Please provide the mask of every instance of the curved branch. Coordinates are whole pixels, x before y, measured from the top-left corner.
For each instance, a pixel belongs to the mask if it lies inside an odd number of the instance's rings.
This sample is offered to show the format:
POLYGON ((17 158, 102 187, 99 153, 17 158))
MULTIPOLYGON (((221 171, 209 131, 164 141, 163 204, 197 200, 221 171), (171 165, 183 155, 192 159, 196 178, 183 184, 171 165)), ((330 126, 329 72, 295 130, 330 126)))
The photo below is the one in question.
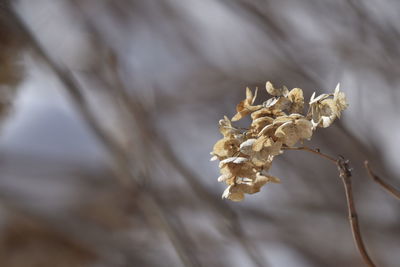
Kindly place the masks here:
POLYGON ((313 149, 308 147, 282 147, 282 149, 287 150, 302 150, 310 152, 316 154, 325 158, 329 160, 335 164, 337 164, 337 160, 334 158, 328 155, 321 152, 320 151, 317 147, 317 149, 313 149))
POLYGON ((368 253, 365 247, 362 237, 358 221, 358 218, 354 201, 351 180, 351 169, 349 166, 349 161, 342 158, 337 159, 337 164, 339 175, 342 180, 344 187, 346 195, 347 204, 348 208, 349 220, 352 230, 353 238, 360 253, 363 259, 367 266, 373 267, 377 266, 373 262, 368 253))
POLYGON ((366 160, 364 163, 364 164, 369 176, 379 185, 382 187, 389 193, 396 198, 400 200, 400 191, 395 188, 381 179, 380 177, 373 172, 369 165, 369 162, 366 160))

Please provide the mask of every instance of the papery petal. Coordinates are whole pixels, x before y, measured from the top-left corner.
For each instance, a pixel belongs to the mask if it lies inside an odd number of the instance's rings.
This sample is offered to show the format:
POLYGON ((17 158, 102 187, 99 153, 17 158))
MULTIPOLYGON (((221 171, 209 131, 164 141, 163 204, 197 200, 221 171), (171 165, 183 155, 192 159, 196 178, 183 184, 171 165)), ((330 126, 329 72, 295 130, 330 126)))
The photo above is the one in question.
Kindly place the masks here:
POLYGON ((296 128, 297 133, 299 138, 304 139, 310 139, 312 136, 313 131, 313 127, 312 123, 308 120, 304 119, 300 119, 295 122, 296 128))
POLYGON ((269 94, 275 96, 287 96, 288 94, 288 90, 286 86, 283 86, 283 88, 275 88, 271 82, 269 81, 267 82, 266 83, 266 89, 269 94))
POLYGON ((272 124, 274 120, 273 118, 266 116, 264 117, 258 118, 253 121, 251 125, 251 129, 252 128, 257 132, 258 132, 267 125, 270 124, 272 124))
POLYGON ((217 182, 221 182, 225 181, 231 177, 231 175, 227 174, 223 174, 219 176, 217 180, 219 181, 217 182))
POLYGON ((224 115, 224 119, 220 120, 219 123, 219 130, 221 134, 225 137, 235 134, 239 132, 238 129, 234 128, 232 125, 230 120, 225 116, 224 115))
POLYGON ((300 113, 303 111, 304 107, 304 98, 302 89, 298 88, 295 88, 291 90, 288 95, 288 99, 292 102, 292 104, 289 110, 289 113, 300 113))
POLYGON ((266 126, 259 132, 258 136, 264 135, 265 134, 272 129, 274 129, 275 126, 272 124, 266 126))
POLYGON ((245 154, 250 155, 252 152, 252 147, 253 145, 256 140, 257 139, 249 139, 245 141, 246 142, 241 143, 240 147, 240 151, 245 154))
POLYGON ((244 192, 240 190, 233 185, 230 185, 230 186, 226 188, 222 195, 222 198, 230 199, 230 200, 238 202, 238 201, 242 201, 244 198, 244 192))
POLYGON ((311 105, 315 103, 323 100, 329 97, 331 95, 327 94, 322 94, 315 98, 314 99, 315 93, 316 92, 314 92, 310 100, 309 104, 311 105))
POLYGON ((233 138, 227 138, 225 137, 216 142, 213 148, 212 154, 221 158, 226 157, 230 157, 237 153, 239 148, 239 140, 236 139, 232 137, 233 138))
POLYGON ((228 159, 222 160, 219 164, 220 169, 223 165, 230 163, 236 164, 240 164, 245 162, 249 160, 248 159, 243 157, 229 157, 231 158, 226 158, 228 159))
POLYGON ((264 143, 270 138, 267 136, 261 135, 263 136, 261 136, 257 139, 256 140, 253 144, 252 149, 257 152, 258 152, 264 147, 264 143))
POLYGON ((251 89, 248 87, 246 87, 246 97, 245 101, 249 102, 247 103, 250 104, 253 98, 253 95, 251 89))
POLYGON ((281 141, 288 146, 294 146, 298 141, 300 139, 296 130, 295 124, 292 122, 287 122, 279 126, 275 132, 275 136, 283 140, 281 141))
POLYGON ((274 105, 278 102, 279 98, 278 97, 274 97, 269 99, 263 103, 263 107, 268 108, 272 107, 274 105))

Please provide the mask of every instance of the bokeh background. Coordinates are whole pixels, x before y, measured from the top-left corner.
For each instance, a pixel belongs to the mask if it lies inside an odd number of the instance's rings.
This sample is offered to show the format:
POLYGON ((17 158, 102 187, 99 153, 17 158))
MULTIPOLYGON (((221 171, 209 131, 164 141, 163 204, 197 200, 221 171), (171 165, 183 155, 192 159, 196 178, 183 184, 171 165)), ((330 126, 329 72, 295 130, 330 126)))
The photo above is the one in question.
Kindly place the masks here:
MULTIPOLYGON (((363 237, 371 256, 379 266, 400 266, 400 203, 371 180, 362 165, 367 158, 376 172, 393 185, 399 187, 400 114, 400 3, 395 0, 342 1, 294 0, 157 0, 31 0, 9 1, 1 0, 0 7, 0 265, 6 267, 121 266, 294 266, 364 266, 354 245, 347 217, 345 194, 335 166, 321 158, 303 151, 288 151, 275 159, 271 174, 281 178, 282 184, 266 185, 260 193, 247 196, 244 202, 235 203, 220 199, 225 186, 217 182, 218 164, 209 160, 213 144, 219 139, 218 119, 235 114, 235 105, 244 98, 246 86, 263 88, 268 79, 278 86, 301 87, 307 100, 313 92, 331 92, 339 81, 351 104, 340 119, 327 129, 319 129, 307 145, 334 156, 342 155, 350 160, 353 168, 354 193, 363 237)), ((260 99, 267 99, 266 90, 260 90, 260 99)))

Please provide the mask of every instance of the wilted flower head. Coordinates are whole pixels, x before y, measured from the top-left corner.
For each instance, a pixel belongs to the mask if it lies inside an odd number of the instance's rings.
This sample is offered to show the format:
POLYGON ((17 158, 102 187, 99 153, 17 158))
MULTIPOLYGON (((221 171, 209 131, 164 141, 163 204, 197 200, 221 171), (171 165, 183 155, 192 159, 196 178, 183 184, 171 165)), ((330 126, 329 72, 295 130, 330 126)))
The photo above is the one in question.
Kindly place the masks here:
POLYGON ((312 123, 316 126, 324 127, 325 128, 331 125, 336 118, 340 118, 341 113, 347 106, 346 98, 344 93, 340 91, 340 84, 338 84, 333 94, 323 94, 315 98, 315 91, 311 98, 309 104, 310 104, 312 119, 312 123), (328 98, 332 96, 334 98, 328 98))
POLYGON ((251 90, 247 87, 246 90, 246 98, 237 105, 236 108, 237 113, 236 114, 232 119, 232 121, 236 121, 239 120, 252 112, 260 108, 260 106, 253 106, 253 104, 257 96, 257 94, 258 88, 256 88, 254 95, 254 97, 251 90))
POLYGON ((317 97, 313 94, 309 102, 310 107, 307 114, 302 114, 304 109, 304 100, 302 88, 295 88, 289 91, 288 87, 276 88, 270 82, 266 82, 266 92, 273 96, 261 105, 253 105, 257 96, 257 88, 254 95, 250 89, 246 87, 246 98, 237 105, 235 114, 231 121, 237 121, 250 114, 252 122, 249 128, 244 130, 234 127, 229 119, 225 116, 219 123, 219 130, 224 137, 215 143, 212 153, 212 160, 220 160, 219 166, 221 174, 217 181, 225 182, 228 186, 221 197, 235 201, 240 201, 244 199, 245 194, 253 194, 260 191, 261 187, 268 183, 279 183, 280 179, 268 174, 274 157, 283 153, 282 148, 287 147, 292 147, 298 143, 311 138, 314 130, 318 127, 326 128, 335 120, 348 105, 344 93, 339 91, 339 83, 333 94, 323 94, 317 97))

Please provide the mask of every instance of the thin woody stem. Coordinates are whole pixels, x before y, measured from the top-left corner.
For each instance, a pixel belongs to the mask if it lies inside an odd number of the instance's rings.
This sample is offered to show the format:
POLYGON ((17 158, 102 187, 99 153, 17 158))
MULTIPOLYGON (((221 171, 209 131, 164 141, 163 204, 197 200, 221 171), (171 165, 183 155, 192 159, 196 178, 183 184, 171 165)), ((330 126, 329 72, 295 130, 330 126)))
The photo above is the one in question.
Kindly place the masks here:
POLYGON ((336 165, 339 171, 339 175, 343 183, 345 191, 347 203, 349 217, 349 221, 351 228, 354 241, 359 252, 366 265, 370 267, 374 267, 376 266, 370 257, 365 247, 362 237, 359 225, 357 213, 354 201, 351 180, 351 169, 349 166, 349 161, 341 157, 338 159, 333 158, 333 157, 323 153, 318 149, 314 149, 307 147, 284 147, 281 149, 288 150, 302 150, 310 152, 318 155, 330 161, 336 165))
POLYGON ((349 166, 349 161, 342 158, 337 159, 337 166, 339 171, 339 175, 342 180, 345 189, 347 204, 348 208, 349 220, 351 226, 353 237, 357 247, 363 259, 367 266, 374 267, 376 266, 370 257, 365 247, 362 237, 359 225, 357 213, 354 201, 351 180, 351 170, 349 166))
POLYGON ((319 149, 314 149, 307 147, 282 147, 282 149, 287 150, 302 150, 310 152, 316 154, 325 158, 329 160, 335 164, 337 164, 337 160, 334 158, 328 155, 321 152, 320 151, 319 149))
POLYGON ((400 191, 395 188, 381 179, 380 177, 373 172, 369 165, 369 161, 368 163, 367 159, 364 163, 364 164, 369 176, 378 184, 384 188, 384 189, 396 198, 400 200, 400 191))

